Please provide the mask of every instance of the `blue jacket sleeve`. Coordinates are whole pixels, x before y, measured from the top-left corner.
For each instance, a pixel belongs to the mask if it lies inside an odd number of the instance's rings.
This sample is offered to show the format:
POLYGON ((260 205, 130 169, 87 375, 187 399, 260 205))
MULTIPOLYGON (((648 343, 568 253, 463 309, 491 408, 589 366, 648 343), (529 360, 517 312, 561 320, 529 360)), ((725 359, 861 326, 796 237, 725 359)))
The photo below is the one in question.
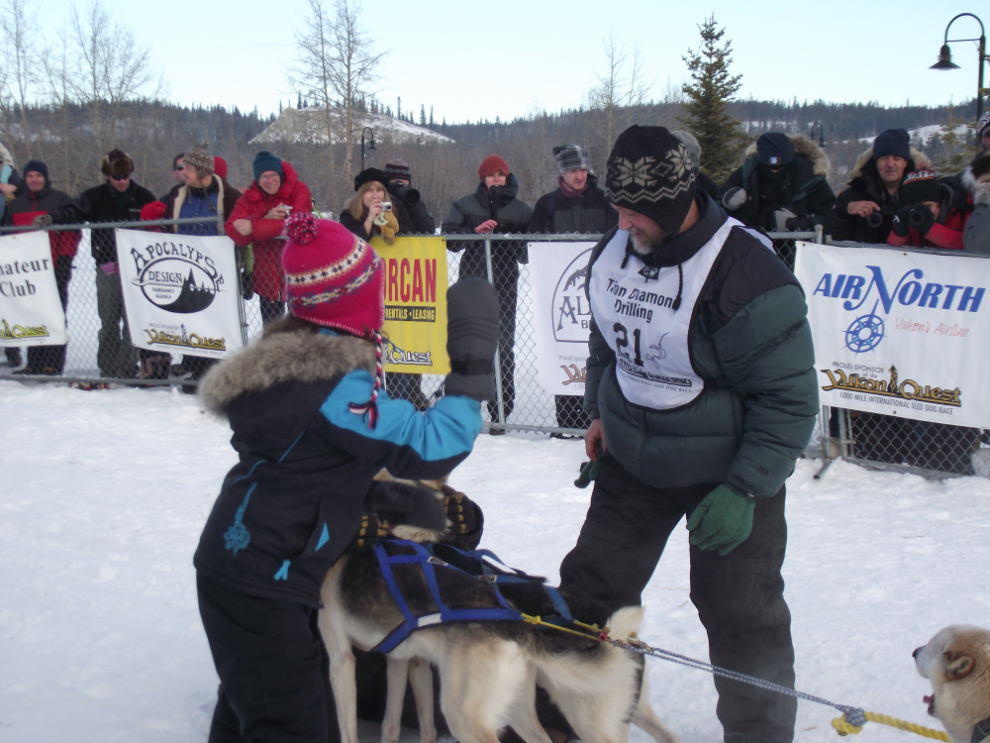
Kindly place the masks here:
POLYGON ((470 398, 458 396, 443 397, 436 405, 421 413, 408 401, 390 399, 384 391, 380 392, 377 402, 379 417, 374 429, 369 428, 367 416, 353 413, 349 408, 349 403, 362 403, 370 398, 374 383, 373 375, 365 371, 353 371, 346 375, 330 394, 321 407, 320 412, 326 424, 324 431, 331 441, 359 459, 371 461, 376 468, 385 467, 395 476, 412 479, 433 479, 447 474, 471 452, 474 441, 482 427, 480 403, 470 398))

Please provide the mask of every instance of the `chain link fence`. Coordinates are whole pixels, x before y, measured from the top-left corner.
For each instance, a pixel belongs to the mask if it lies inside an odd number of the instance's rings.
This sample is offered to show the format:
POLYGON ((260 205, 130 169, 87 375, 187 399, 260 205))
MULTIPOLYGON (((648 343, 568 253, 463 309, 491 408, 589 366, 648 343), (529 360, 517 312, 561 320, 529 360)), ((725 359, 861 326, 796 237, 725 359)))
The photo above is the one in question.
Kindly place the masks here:
MULTIPOLYGON (((54 226, 49 231, 78 234, 76 256, 57 260, 56 274, 70 335, 67 347, 36 347, 25 352, 7 348, 6 365, 0 357, 0 379, 12 376, 26 380, 59 380, 80 384, 178 385, 193 392, 209 360, 192 356, 132 348, 120 297, 119 274, 109 274, 101 267, 116 228, 163 230, 178 229, 185 234, 223 234, 216 220, 197 219, 54 226)), ((597 241, 601 235, 446 235, 449 284, 464 276, 484 277, 495 285, 500 304, 500 338, 496 368, 497 398, 482 409, 488 431, 517 431, 547 433, 563 437, 581 437, 590 422, 582 406, 582 396, 553 395, 544 390, 538 380, 533 295, 527 252, 528 242, 597 241)), ((863 465, 942 477, 972 474, 990 476, 990 438, 983 430, 825 407, 807 452, 828 462, 840 457, 863 465)), ((422 408, 438 395, 443 376, 386 373, 386 386, 391 396, 409 400, 422 408)), ((268 300, 241 287, 243 331, 248 343, 261 335, 263 323, 285 315, 285 302, 268 300)), ((820 228, 817 232, 769 234, 779 255, 793 268, 795 240, 823 242, 820 228)), ((250 270, 250 256, 237 249, 241 275, 250 270)), ((28 228, 0 228, 1 235, 28 228)))

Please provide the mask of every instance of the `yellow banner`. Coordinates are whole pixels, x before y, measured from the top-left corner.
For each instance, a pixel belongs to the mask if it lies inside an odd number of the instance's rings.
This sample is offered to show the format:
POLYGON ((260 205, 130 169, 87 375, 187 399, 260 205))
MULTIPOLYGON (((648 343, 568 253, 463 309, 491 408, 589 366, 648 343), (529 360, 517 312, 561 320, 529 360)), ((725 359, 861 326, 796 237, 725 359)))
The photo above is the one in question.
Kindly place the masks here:
POLYGON ((450 370, 446 347, 447 314, 446 297, 448 282, 445 239, 440 237, 399 237, 392 246, 387 246, 381 238, 375 237, 370 244, 386 263, 384 340, 383 357, 386 370, 415 374, 447 374, 450 370))

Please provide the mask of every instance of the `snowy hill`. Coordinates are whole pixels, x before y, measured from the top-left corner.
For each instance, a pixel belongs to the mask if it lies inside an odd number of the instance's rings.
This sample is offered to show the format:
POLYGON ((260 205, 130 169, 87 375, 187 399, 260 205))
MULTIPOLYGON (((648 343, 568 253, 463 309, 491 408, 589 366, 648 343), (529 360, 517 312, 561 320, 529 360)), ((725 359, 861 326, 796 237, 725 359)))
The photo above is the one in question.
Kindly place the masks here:
MULTIPOLYGON (((266 143, 279 141, 304 142, 323 142, 327 140, 325 117, 327 108, 320 106, 311 106, 300 109, 289 107, 271 124, 251 140, 251 144, 266 143)), ((368 113, 358 113, 355 125, 355 143, 359 143, 362 127, 370 127, 380 140, 388 139, 397 144, 437 142, 453 143, 454 140, 428 128, 382 114, 368 113)), ((343 126, 342 116, 337 111, 331 111, 338 132, 343 126)), ((334 143, 339 141, 339 134, 333 134, 334 143)))

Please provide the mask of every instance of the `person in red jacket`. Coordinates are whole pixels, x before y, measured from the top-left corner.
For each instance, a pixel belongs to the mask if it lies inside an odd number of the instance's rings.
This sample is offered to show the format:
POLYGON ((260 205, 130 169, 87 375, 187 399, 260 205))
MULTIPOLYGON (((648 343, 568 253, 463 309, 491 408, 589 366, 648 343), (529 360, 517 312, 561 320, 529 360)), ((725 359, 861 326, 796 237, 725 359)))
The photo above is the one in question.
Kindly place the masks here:
POLYGON ((312 199, 309 187, 301 181, 291 164, 266 151, 258 152, 253 162, 254 181, 237 202, 225 224, 226 234, 239 246, 243 248, 253 244, 254 262, 253 287, 259 296, 263 324, 284 316, 285 311, 285 277, 280 260, 284 242, 281 238, 286 218, 292 210, 308 212, 312 210, 312 199))
MULTIPOLYGON (((2 220, 5 225, 30 227, 44 215, 59 209, 71 200, 70 195, 52 188, 48 179, 48 166, 40 160, 31 160, 23 169, 24 188, 8 207, 2 220)), ((73 258, 76 254, 81 237, 80 231, 53 231, 48 232, 57 287, 63 310, 67 308, 69 283, 71 278, 73 258)), ((64 368, 67 345, 53 346, 33 346, 28 349, 26 367, 14 373, 24 375, 60 375, 64 368)))
POLYGON ((933 171, 921 170, 906 175, 901 186, 901 198, 906 205, 895 214, 890 234, 887 241, 889 245, 937 248, 963 250, 963 231, 968 217, 972 209, 972 201, 960 206, 958 197, 963 195, 962 189, 953 189, 949 182, 941 182, 933 171))

